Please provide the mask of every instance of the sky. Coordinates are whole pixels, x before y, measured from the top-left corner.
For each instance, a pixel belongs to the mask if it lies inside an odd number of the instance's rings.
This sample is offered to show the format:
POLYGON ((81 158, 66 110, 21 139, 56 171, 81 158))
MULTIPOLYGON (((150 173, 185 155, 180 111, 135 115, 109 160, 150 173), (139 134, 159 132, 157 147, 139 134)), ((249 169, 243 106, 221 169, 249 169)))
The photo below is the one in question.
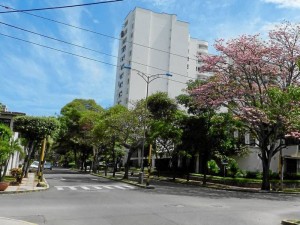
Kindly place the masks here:
MULTIPOLYGON (((22 112, 34 116, 58 116, 62 107, 76 98, 87 99, 93 99, 104 108, 110 108, 113 104, 116 66, 117 62, 118 39, 124 20, 128 13, 136 7, 140 7, 160 13, 176 14, 178 20, 188 22, 191 37, 209 42, 209 52, 215 54, 213 46, 215 40, 222 38, 226 40, 237 37, 243 34, 260 34, 265 38, 268 31, 283 21, 300 22, 300 0, 124 0, 117 2, 81 7, 42 11, 34 11, 29 13, 49 19, 44 19, 23 13, 0 13, 0 102, 7 105, 9 111, 22 112), (81 48, 53 40, 24 31, 25 30, 44 35, 83 47, 81 48), (63 23, 93 31, 89 32, 63 25, 63 23), (22 28, 17 29, 11 26, 22 28), (52 20, 62 22, 57 23, 52 20), (21 39, 22 41, 13 38, 21 39)), ((69 5, 96 2, 96 0, 1 0, 0 4, 15 9, 29 9, 69 5)), ((8 11, 7 8, 0 7, 0 12, 8 11)))

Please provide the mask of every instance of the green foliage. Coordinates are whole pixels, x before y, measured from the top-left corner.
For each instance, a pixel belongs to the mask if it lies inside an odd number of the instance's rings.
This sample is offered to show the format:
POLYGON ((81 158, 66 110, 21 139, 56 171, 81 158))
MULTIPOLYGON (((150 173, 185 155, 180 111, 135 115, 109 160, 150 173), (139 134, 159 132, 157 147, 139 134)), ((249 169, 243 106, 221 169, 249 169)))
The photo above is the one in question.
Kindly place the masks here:
POLYGON ((22 176, 22 169, 20 168, 12 168, 10 171, 12 177, 13 177, 17 179, 17 178, 21 178, 22 176))
POLYGON ((167 93, 163 92, 159 92, 157 93, 152 95, 148 97, 147 102, 147 106, 152 115, 153 118, 156 119, 168 121, 173 119, 177 110, 177 106, 176 102, 168 97, 167 93))
MULTIPOLYGON (((10 139, 12 135, 12 133, 9 127, 5 125, 1 124, 0 125, 0 166, 2 166, 6 161, 9 157, 12 152, 10 146, 10 139)), ((0 175, 1 177, 1 173, 0 175)))
POLYGON ((51 117, 45 117, 23 116, 19 116, 14 119, 14 131, 21 133, 22 137, 23 137, 29 140, 41 140, 49 135, 54 135, 57 130, 59 129, 60 125, 59 121, 55 118, 51 117))
POLYGON ((235 159, 231 158, 228 158, 227 160, 228 164, 226 165, 227 175, 228 176, 235 177, 236 175, 239 171, 238 163, 237 163, 235 159))
POLYGON ((216 160, 210 160, 206 163, 208 164, 208 169, 210 174, 215 175, 213 174, 218 174, 220 171, 220 169, 218 165, 215 161, 216 160))

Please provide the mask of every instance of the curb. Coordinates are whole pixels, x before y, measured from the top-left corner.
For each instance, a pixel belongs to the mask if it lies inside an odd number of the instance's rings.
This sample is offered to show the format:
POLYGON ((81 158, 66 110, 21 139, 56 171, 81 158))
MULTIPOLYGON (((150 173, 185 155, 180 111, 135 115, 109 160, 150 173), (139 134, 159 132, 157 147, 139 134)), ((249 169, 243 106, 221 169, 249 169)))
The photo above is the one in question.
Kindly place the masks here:
POLYGON ((47 186, 46 187, 42 189, 32 190, 28 190, 12 191, 4 191, 0 192, 0 196, 2 194, 20 194, 24 193, 37 192, 45 191, 49 189, 49 185, 45 178, 43 178, 44 181, 42 182, 45 182, 47 186))
POLYGON ((284 220, 280 223, 283 225, 299 225, 300 224, 298 219, 298 222, 295 221, 297 220, 284 220))
POLYGON ((10 222, 9 224, 15 225, 19 224, 17 225, 39 225, 37 224, 25 221, 19 220, 8 218, 0 217, 0 222, 5 222, 6 225, 8 221, 9 222, 10 222))

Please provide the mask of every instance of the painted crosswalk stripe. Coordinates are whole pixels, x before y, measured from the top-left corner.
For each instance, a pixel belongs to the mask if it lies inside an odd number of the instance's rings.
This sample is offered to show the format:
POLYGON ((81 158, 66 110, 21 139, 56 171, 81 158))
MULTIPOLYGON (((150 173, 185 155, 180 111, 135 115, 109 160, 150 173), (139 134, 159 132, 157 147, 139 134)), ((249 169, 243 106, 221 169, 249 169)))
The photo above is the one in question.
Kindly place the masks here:
POLYGON ((102 188, 103 187, 95 186, 93 187, 96 189, 101 190, 102 188))
POLYGON ((85 186, 81 186, 82 189, 86 190, 90 190, 90 188, 85 186))
POLYGON ((104 188, 112 190, 113 189, 115 189, 113 187, 109 186, 103 186, 104 188))
POLYGON ((135 189, 135 187, 127 185, 124 185, 122 186, 130 189, 135 189))
POLYGON ((61 191, 59 190, 64 190, 64 188, 62 187, 57 187, 56 186, 57 190, 61 191))
POLYGON ((77 190, 77 188, 75 187, 70 186, 68 187, 72 190, 77 190))
POLYGON ((119 189, 125 190, 126 188, 121 186, 115 185, 113 186, 119 189))

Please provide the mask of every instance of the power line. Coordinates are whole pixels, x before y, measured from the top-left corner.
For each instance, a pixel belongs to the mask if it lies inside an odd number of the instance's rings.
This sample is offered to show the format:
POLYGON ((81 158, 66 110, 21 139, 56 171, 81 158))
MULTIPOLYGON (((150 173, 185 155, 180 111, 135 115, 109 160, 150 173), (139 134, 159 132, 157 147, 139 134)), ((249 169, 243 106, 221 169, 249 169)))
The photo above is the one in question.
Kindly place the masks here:
MULTIPOLYGON (((4 11, 0 12, 0 14, 8 13, 25 12, 36 11, 49 10, 60 9, 69 8, 85 6, 95 5, 99 4, 110 3, 122 1, 124 0, 110 0, 108 1, 103 1, 90 3, 78 4, 74 5, 58 6, 54 7, 38 8, 30 9, 14 10, 14 9, 10 11, 4 11)), ((13 9, 9 7, 8 7, 4 7, 7 9, 13 9)))
MULTIPOLYGON (((123 39, 119 38, 105 34, 95 31, 85 28, 80 27, 70 24, 59 21, 45 17, 41 16, 35 14, 22 11, 19 12, 24 13, 38 18, 46 20, 66 26, 81 30, 87 32, 102 36, 113 39, 121 41, 123 39)), ((159 49, 144 45, 136 43, 129 41, 124 41, 127 43, 135 45, 146 48, 157 51, 172 55, 183 58, 195 61, 199 61, 197 60, 199 59, 189 58, 186 56, 181 55, 169 52, 170 51, 167 51, 159 49)), ((1 4, 0 3, 0 7, 7 8, 11 8, 1 4)), ((19 11, 13 8, 12 7, 11 9, 12 9, 19 11)))
MULTIPOLYGON (((0 24, 10 27, 20 30, 46 38, 60 42, 66 44, 70 45, 87 50, 101 54, 119 59, 120 59, 120 57, 106 53, 102 52, 80 45, 72 43, 56 38, 52 37, 42 34, 32 31, 16 26, 2 22, 0 20, 0 24)), ((147 66, 147 67, 156 69, 161 71, 165 71, 166 70, 157 67, 151 66, 141 63, 133 61, 130 62, 140 65, 147 66)), ((180 74, 175 72, 169 71, 169 73, 188 78, 195 79, 195 78, 187 76, 187 75, 180 74)))
MULTIPOLYGON (((51 47, 44 45, 40 44, 30 41, 29 41, 16 37, 5 34, 4 34, 0 32, 0 35, 13 39, 27 43, 35 45, 56 51, 71 55, 73 56, 82 58, 88 60, 104 64, 116 67, 121 67, 116 65, 115 64, 109 63, 99 60, 77 54, 62 50, 51 47)), ((185 84, 186 83, 178 81, 171 79, 167 79, 171 81, 185 84)))
POLYGON ((6 34, 0 33, 0 35, 4 36, 17 40, 28 43, 42 47, 50 49, 56 51, 64 53, 78 57, 86 59, 93 61, 98 62, 109 65, 113 66, 118 67, 117 65, 110 63, 109 63, 99 60, 84 56, 77 54, 62 50, 51 47, 44 45, 39 44, 34 42, 29 41, 19 38, 11 36, 6 34))

